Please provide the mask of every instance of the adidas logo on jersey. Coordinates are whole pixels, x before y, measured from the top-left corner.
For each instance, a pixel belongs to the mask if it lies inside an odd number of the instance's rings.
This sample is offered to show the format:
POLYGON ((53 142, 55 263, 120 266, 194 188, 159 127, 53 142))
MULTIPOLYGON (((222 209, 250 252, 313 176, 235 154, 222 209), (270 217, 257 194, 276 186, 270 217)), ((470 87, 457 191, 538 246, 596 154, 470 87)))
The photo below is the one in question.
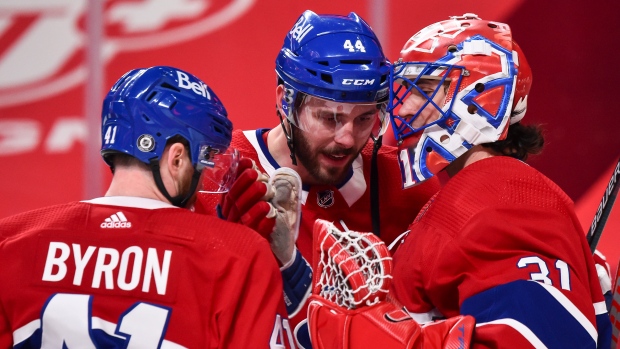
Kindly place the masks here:
POLYGON ((123 213, 119 211, 115 214, 113 214, 102 222, 100 226, 102 228, 131 228, 132 225, 131 222, 128 222, 127 219, 123 213))

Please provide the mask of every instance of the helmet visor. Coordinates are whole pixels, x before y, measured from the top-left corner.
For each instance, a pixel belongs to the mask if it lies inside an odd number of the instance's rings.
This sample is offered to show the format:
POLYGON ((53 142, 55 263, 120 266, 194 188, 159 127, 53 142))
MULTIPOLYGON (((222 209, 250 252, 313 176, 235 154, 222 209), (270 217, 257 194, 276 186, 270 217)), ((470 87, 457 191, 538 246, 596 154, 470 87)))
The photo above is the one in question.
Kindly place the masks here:
POLYGON ((208 145, 203 145, 200 149, 200 160, 197 165, 197 170, 202 171, 201 178, 202 187, 198 191, 206 193, 224 193, 228 191, 234 182, 240 156, 238 152, 235 148, 229 147, 226 151, 222 152, 208 145))
POLYGON ((333 135, 343 128, 350 128, 356 137, 371 137, 376 138, 385 133, 388 123, 387 110, 386 112, 387 102, 376 103, 349 103, 337 102, 310 95, 302 94, 302 99, 299 107, 294 109, 293 118, 297 127, 304 132, 309 132, 319 135, 333 135))

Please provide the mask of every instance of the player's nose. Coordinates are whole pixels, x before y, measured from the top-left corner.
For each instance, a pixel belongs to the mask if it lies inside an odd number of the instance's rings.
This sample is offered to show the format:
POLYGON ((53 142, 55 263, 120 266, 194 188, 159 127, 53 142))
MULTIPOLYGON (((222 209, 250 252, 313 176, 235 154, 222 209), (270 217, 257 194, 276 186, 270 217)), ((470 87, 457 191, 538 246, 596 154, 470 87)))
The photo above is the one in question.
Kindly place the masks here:
POLYGON ((416 102, 417 97, 412 94, 410 94, 404 99, 403 103, 398 111, 398 115, 402 118, 407 119, 413 117, 418 111, 420 107, 419 103, 416 102))
POLYGON ((348 148, 353 147, 355 142, 355 138, 354 121, 348 121, 348 122, 340 124, 336 129, 334 136, 334 141, 343 147, 348 148))

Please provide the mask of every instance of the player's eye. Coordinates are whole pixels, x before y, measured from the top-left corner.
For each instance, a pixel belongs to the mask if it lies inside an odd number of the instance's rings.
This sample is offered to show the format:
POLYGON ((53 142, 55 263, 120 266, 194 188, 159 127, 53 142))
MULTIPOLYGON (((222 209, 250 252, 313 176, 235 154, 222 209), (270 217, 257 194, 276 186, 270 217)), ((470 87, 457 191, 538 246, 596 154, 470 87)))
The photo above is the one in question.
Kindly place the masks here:
POLYGON ((371 122, 376 118, 375 114, 365 114, 356 118, 356 122, 360 124, 367 124, 371 122))
POLYGON ((319 111, 317 114, 317 118, 323 122, 329 122, 331 123, 336 121, 336 118, 334 113, 326 111, 319 111))

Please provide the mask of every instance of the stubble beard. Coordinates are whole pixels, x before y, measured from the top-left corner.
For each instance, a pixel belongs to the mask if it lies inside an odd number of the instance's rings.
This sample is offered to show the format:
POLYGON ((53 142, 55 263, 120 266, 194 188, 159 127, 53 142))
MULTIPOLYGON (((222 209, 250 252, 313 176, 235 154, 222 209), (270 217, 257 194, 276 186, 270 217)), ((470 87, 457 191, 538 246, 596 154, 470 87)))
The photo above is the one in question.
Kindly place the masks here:
POLYGON ((300 130, 296 127, 292 127, 294 148, 296 158, 307 171, 314 180, 316 184, 327 185, 337 185, 341 183, 346 179, 352 164, 361 150, 361 148, 356 150, 352 148, 347 149, 343 148, 334 148, 312 149, 309 141, 304 132, 300 130), (342 167, 323 167, 319 161, 318 157, 320 153, 345 155, 356 154, 342 167))

